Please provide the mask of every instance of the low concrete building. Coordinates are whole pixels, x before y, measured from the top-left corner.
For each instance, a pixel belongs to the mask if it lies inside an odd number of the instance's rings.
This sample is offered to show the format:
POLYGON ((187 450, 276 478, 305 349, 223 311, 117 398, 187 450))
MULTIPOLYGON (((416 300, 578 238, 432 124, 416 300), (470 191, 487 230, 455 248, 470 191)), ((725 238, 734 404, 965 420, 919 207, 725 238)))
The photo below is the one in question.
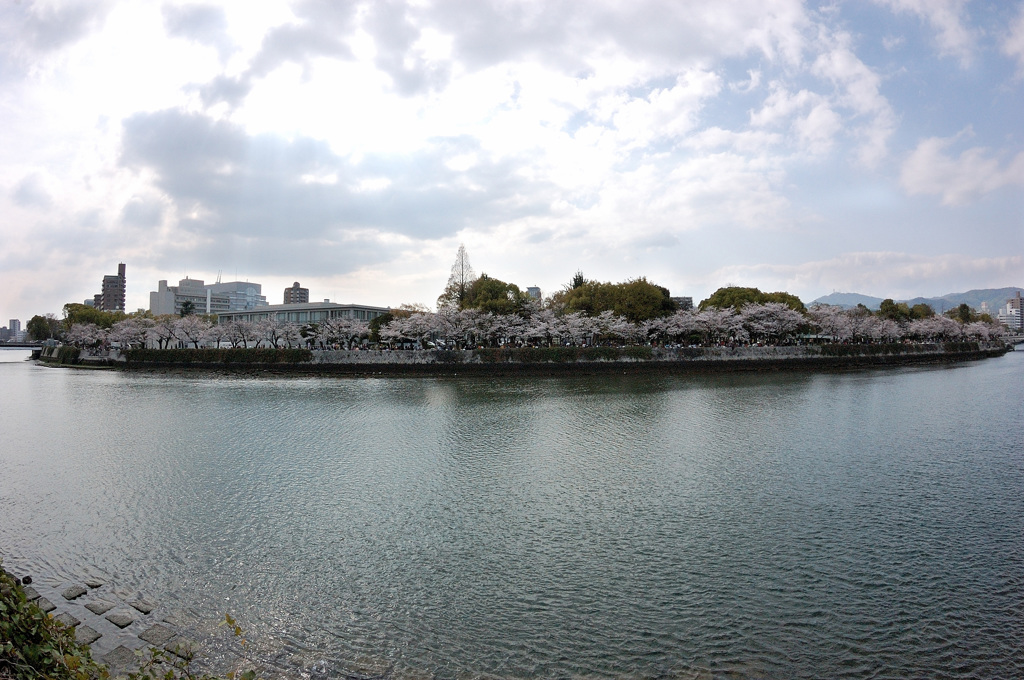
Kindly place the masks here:
POLYGON ((335 303, 325 299, 323 302, 270 305, 253 310, 239 311, 226 311, 218 314, 218 324, 233 321, 245 321, 250 322, 271 319, 281 322, 288 322, 301 324, 315 323, 329 319, 341 318, 368 322, 377 317, 390 312, 389 308, 364 305, 335 303))

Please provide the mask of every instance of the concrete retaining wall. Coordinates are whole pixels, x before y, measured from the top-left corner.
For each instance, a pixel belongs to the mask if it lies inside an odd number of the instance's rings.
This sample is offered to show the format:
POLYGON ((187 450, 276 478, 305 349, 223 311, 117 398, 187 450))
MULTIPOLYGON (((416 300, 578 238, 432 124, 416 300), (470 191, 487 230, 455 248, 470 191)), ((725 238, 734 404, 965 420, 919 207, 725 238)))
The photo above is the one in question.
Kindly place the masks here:
POLYGON ((560 348, 457 350, 313 350, 309 362, 245 363, 236 360, 229 363, 187 363, 150 357, 141 361, 128 361, 114 350, 109 357, 86 357, 79 365, 104 364, 127 369, 199 369, 364 375, 375 374, 567 374, 614 372, 682 372, 799 369, 822 369, 974 360, 1003 354, 1011 348, 1000 343, 949 343, 943 344, 835 345, 665 348, 632 347, 628 348, 560 348))

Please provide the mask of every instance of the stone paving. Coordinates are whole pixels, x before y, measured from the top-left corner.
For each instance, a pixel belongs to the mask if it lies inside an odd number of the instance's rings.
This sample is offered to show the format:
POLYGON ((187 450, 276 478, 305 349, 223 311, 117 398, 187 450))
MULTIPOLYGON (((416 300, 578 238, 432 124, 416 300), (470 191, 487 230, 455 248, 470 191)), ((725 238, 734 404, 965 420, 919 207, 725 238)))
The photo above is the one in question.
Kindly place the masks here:
POLYGON ((182 617, 172 612, 161 612, 158 602, 135 593, 120 593, 101 578, 85 578, 81 583, 63 584, 58 583, 27 585, 22 586, 26 597, 67 627, 74 628, 76 640, 80 643, 90 645, 95 659, 108 665, 112 677, 122 676, 138 668, 144 657, 146 648, 153 647, 183 658, 194 655, 201 650, 201 646, 183 632, 186 622, 182 617))
POLYGON ((86 604, 85 608, 97 615, 103 615, 115 606, 115 604, 111 602, 103 600, 98 600, 98 601, 86 604))
POLYGON ((100 634, 88 625, 79 625, 76 629, 76 641, 82 644, 90 645, 100 638, 100 634))
POLYGON ((80 583, 37 580, 23 587, 26 596, 67 626, 73 628, 76 641, 90 646, 93 658, 108 666, 112 680, 122 680, 149 658, 150 649, 162 650, 170 658, 193 659, 191 670, 197 674, 210 673, 222 677, 248 669, 257 669, 258 677, 267 680, 322 680, 328 677, 346 677, 355 680, 375 680, 391 677, 390 666, 377 660, 362 660, 351 664, 335 661, 329 663, 292 644, 275 641, 262 645, 259 651, 250 646, 243 651, 237 640, 226 634, 221 624, 215 621, 194 619, 183 612, 169 610, 142 593, 131 592, 99 579, 82 579, 80 583))

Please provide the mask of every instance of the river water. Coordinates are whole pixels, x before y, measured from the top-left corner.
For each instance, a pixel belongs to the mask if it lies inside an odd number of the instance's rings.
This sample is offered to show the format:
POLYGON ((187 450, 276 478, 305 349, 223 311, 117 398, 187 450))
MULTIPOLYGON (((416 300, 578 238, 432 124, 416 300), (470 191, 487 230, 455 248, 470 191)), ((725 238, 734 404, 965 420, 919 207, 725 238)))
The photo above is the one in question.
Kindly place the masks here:
POLYGON ((1024 676, 1024 352, 967 364, 847 372, 549 378, 282 378, 58 369, 22 361, 27 353, 0 349, 0 552, 6 566, 59 584, 96 576, 202 621, 233 614, 265 653, 310 675, 352 675, 355 667, 381 668, 393 675, 451 677, 464 672, 511 677, 655 677, 960 678, 1024 676))

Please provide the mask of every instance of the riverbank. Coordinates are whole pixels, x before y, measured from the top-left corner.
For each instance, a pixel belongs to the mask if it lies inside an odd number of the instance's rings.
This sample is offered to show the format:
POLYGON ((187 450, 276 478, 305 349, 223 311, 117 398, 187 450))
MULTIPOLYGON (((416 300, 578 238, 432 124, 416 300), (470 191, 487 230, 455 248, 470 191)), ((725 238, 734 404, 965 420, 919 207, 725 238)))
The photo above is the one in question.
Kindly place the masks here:
POLYGON ((642 346, 612 347, 485 348, 466 350, 320 350, 259 348, 215 349, 134 349, 123 352, 93 353, 69 347, 45 348, 35 357, 46 363, 64 366, 114 368, 124 370, 179 369, 341 375, 442 375, 465 374, 498 375, 548 375, 616 373, 668 373, 797 370, 835 370, 884 366, 973 361, 1005 354, 1013 348, 1003 343, 949 342, 945 343, 837 344, 782 346, 698 347, 667 348, 642 346))

